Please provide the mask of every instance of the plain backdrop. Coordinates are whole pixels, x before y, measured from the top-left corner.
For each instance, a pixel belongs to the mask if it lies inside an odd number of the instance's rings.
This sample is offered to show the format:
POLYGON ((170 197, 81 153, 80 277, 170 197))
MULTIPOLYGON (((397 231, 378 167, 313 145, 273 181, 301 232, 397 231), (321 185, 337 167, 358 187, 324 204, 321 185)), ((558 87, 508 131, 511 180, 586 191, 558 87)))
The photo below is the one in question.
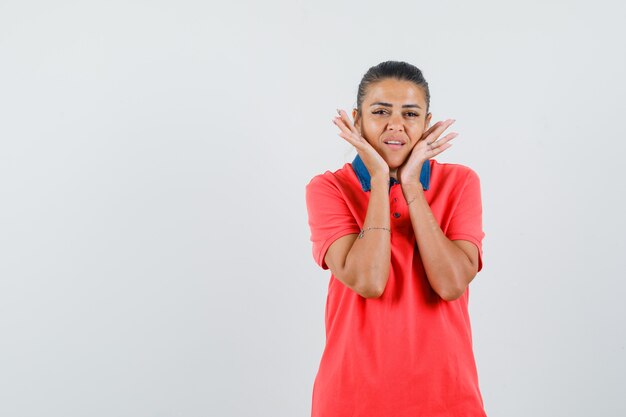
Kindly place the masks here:
POLYGON ((484 268, 471 284, 470 311, 480 385, 489 417, 626 416, 626 347, 624 178, 626 65, 626 5, 617 1, 357 1, 349 2, 309 1, 220 2, 192 1, 0 1, 0 415, 10 417, 43 416, 50 417, 309 416, 313 383, 324 344, 324 312, 329 274, 313 262, 305 202, 305 186, 314 175, 338 169, 357 155, 331 122, 336 108, 353 109, 358 83, 368 68, 388 59, 407 61, 421 68, 431 88, 433 121, 456 117, 454 146, 436 159, 470 166, 480 176, 483 196, 484 268))

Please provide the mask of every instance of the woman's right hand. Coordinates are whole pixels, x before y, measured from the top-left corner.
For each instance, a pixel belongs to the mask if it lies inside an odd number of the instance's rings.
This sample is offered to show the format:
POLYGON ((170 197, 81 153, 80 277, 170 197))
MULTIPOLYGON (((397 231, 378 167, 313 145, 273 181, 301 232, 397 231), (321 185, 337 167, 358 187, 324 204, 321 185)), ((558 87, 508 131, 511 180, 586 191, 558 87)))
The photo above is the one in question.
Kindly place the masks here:
POLYGON ((389 167, 387 163, 379 153, 361 135, 348 116, 345 111, 337 109, 338 117, 333 118, 333 122, 338 126, 341 131, 338 135, 354 146, 357 152, 361 158, 372 178, 379 175, 389 179, 389 167))

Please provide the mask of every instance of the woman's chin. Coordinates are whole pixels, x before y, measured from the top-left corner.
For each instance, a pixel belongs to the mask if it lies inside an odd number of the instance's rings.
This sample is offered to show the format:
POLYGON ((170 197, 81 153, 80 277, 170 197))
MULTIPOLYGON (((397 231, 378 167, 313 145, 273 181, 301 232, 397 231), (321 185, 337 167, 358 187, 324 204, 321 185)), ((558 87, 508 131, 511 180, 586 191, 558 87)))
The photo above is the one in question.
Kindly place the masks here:
POLYGON ((403 158, 393 157, 395 158, 390 158, 386 160, 387 164, 388 164, 390 171, 394 171, 398 168, 403 165, 406 159, 407 158, 403 158))

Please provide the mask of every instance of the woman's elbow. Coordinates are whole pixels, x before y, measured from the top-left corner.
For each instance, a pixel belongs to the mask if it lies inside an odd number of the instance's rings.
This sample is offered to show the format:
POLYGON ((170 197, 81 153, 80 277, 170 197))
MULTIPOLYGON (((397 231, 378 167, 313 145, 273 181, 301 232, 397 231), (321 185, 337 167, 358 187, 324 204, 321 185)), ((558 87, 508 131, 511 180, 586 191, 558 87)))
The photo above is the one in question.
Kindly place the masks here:
POLYGON ((438 294, 444 301, 449 301, 447 302, 453 301, 461 297, 466 289, 460 289, 458 288, 454 289, 450 288, 448 289, 439 291, 438 294))
POLYGON ((367 290, 355 291, 362 297, 368 299, 373 299, 378 298, 382 295, 383 291, 378 290, 374 289, 371 289, 367 290))
POLYGON ((446 286, 440 288, 436 290, 436 291, 441 298, 446 301, 453 301, 459 298, 463 295, 467 288, 467 284, 458 283, 460 284, 450 284, 446 286))
POLYGON ((376 273, 368 274, 361 274, 352 287, 352 289, 364 298, 379 298, 384 292, 388 279, 389 271, 388 270, 376 271, 376 273))

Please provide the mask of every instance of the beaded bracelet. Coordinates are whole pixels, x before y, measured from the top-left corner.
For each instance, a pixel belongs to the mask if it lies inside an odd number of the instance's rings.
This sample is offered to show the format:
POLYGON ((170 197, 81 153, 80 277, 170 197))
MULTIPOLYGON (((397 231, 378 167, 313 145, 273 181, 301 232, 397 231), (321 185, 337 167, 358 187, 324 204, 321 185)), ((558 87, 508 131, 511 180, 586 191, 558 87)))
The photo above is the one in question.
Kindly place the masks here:
POLYGON ((391 230, 389 228, 381 227, 369 227, 366 229, 361 229, 361 231, 358 236, 358 237, 360 240, 363 236, 365 231, 373 229, 383 229, 389 231, 391 234, 391 230))

